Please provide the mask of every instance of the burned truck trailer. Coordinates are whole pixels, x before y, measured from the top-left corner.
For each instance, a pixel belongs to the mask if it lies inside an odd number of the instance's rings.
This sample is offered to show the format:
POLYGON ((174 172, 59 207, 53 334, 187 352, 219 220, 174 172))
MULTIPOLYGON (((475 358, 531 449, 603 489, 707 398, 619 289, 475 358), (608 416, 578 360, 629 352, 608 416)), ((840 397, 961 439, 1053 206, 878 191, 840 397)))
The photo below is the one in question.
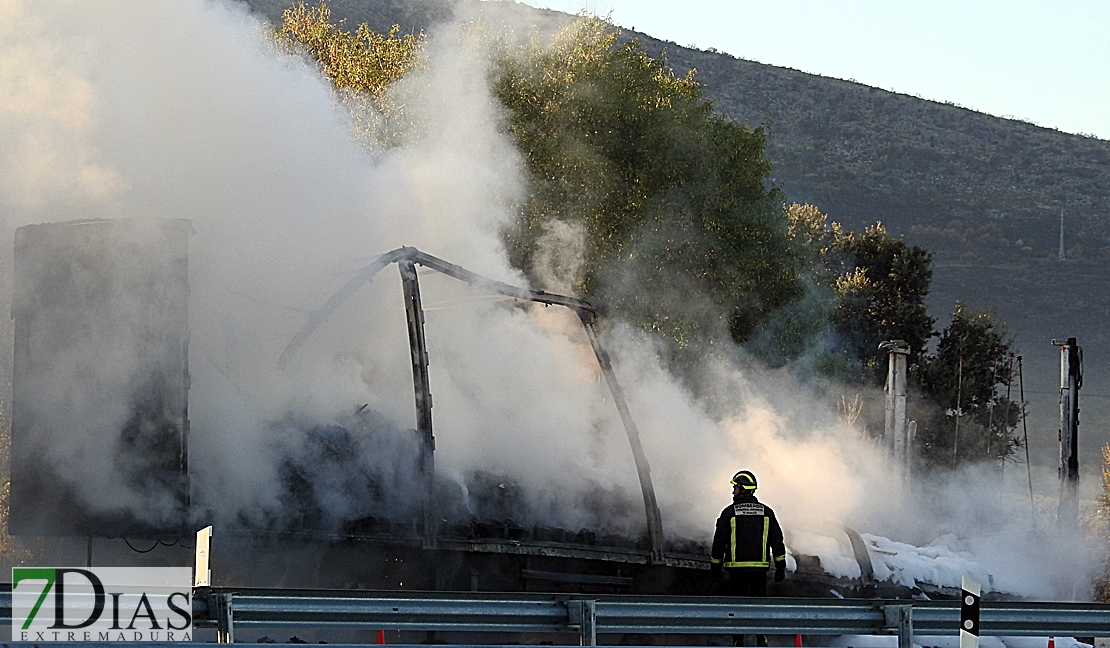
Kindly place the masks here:
MULTIPOLYGON (((666 542, 648 462, 622 390, 595 329, 597 313, 592 305, 576 298, 521 288, 493 280, 407 246, 388 252, 360 270, 318 310, 312 313, 277 362, 283 369, 311 335, 345 301, 389 265, 396 263, 402 280, 414 386, 416 429, 408 431, 408 440, 418 447, 412 470, 421 478, 421 510, 408 520, 367 518, 349 521, 319 563, 330 566, 326 574, 301 560, 274 561, 267 557, 284 545, 283 539, 270 549, 254 542, 249 556, 272 566, 280 564, 281 577, 319 587, 493 591, 550 591, 604 593, 707 594, 720 587, 710 578, 708 545, 691 540, 666 542), (431 397, 421 295, 415 265, 450 276, 483 291, 530 302, 567 307, 577 314, 606 382, 629 441, 641 489, 646 520, 645 533, 636 537, 513 523, 509 515, 515 506, 498 506, 500 499, 511 498, 516 485, 509 479, 500 483, 497 475, 469 474, 465 489, 472 504, 461 517, 447 480, 436 480, 431 397)), ((771 593, 801 596, 829 596, 832 589, 845 596, 873 595, 877 590, 866 549, 855 532, 847 529, 863 578, 841 579, 824 573, 816 557, 801 557, 794 579, 771 586, 771 593)), ((344 425, 312 431, 315 457, 341 462, 353 454, 355 442, 344 425)), ((383 432, 364 429, 361 439, 383 432)), ((361 427, 356 419, 347 426, 361 427)))
MULTIPOLYGON (((208 521, 191 497, 189 466, 189 221, 177 219, 120 219, 29 225, 15 232, 13 409, 9 532, 14 535, 148 539, 188 535, 208 521)), ((494 505, 479 519, 441 518, 452 497, 436 484, 423 318, 414 264, 419 263, 497 292, 577 309, 607 371, 612 371, 593 334, 593 308, 578 300, 520 289, 486 279, 409 247, 382 256, 312 317, 281 359, 282 365, 344 297, 388 264, 398 263, 403 281, 413 362, 417 418, 416 430, 399 430, 374 419, 373 412, 357 412, 335 425, 309 430, 305 437, 312 466, 288 462, 282 468, 283 503, 290 513, 276 526, 231 525, 216 530, 225 550, 239 555, 233 560, 217 560, 216 584, 288 585, 455 588, 545 589, 601 587, 603 591, 665 591, 672 587, 653 575, 652 584, 629 574, 639 566, 705 572, 697 557, 664 559, 661 528, 649 480, 645 491, 652 523, 643 538, 620 538, 589 531, 518 526, 494 505), (377 477, 349 460, 358 445, 403 447, 389 455, 409 457, 410 486, 421 492, 417 512, 395 508, 347 520, 324 516, 312 495, 321 473, 341 474, 351 489, 372 498, 384 490, 377 477), (302 572, 306 550, 332 566, 302 572)), ((486 490, 504 499, 509 480, 499 476, 473 475, 470 486, 476 503, 486 490)), ((636 437, 638 466, 647 467, 636 437)))
MULTIPOLYGON (((13 314, 14 326, 13 405, 9 533, 21 536, 121 537, 146 538, 188 535, 207 520, 191 500, 189 465, 189 238, 192 228, 188 220, 143 218, 38 224, 19 228, 15 234, 13 314)), ((583 317, 592 318, 593 310, 586 302, 514 288, 485 279, 408 247, 385 255, 356 275, 351 284, 363 283, 384 266, 396 262, 401 270, 412 344, 417 416, 416 430, 398 430, 370 423, 372 412, 358 412, 343 424, 312 430, 305 436, 317 461, 314 467, 289 463, 282 468, 283 502, 291 511, 278 528, 227 528, 230 537, 268 544, 267 538, 286 538, 279 545, 329 544, 341 539, 353 541, 364 551, 379 545, 415 564, 408 547, 424 552, 446 551, 494 555, 525 554, 524 543, 540 542, 534 556, 606 561, 593 532, 521 529, 508 520, 438 521, 436 492, 426 351, 414 263, 423 263, 461 279, 500 291, 580 308, 583 317), (312 503, 313 471, 341 474, 368 493, 379 492, 372 476, 343 461, 357 444, 410 445, 412 485, 424 490, 415 521, 404 511, 340 520, 326 518, 312 503)), ((658 512, 648 483, 654 519, 647 538, 610 542, 621 562, 658 563, 662 552, 658 512)), ((284 362, 350 289, 314 315, 280 361, 284 362)), ((488 477, 478 475, 474 484, 476 498, 488 477)), ((504 494, 504 480, 495 479, 493 492, 504 494)), ((583 320, 592 334, 592 319, 583 320)))
MULTIPOLYGON (((712 590, 707 545, 687 540, 666 540, 639 434, 595 330, 596 310, 583 300, 503 284, 409 247, 384 254, 361 271, 309 318, 277 363, 283 368, 313 332, 346 299, 387 266, 397 264, 403 288, 417 412, 415 429, 398 429, 372 412, 356 409, 333 424, 307 430, 299 457, 309 462, 289 461, 281 468, 283 519, 265 526, 229 523, 216 528, 212 561, 214 586, 698 594, 712 590), (470 506, 459 508, 457 486, 436 477, 428 364, 416 264, 449 275, 480 290, 572 309, 578 316, 610 390, 627 435, 640 482, 646 526, 640 537, 514 522, 508 504, 517 489, 510 476, 484 473, 465 476, 470 506), (389 456, 404 457, 405 489, 417 494, 407 509, 386 503, 391 483, 351 459, 367 449, 389 446, 389 456), (383 504, 342 519, 327 516, 318 502, 323 481, 383 504)), ((202 504, 191 500, 189 465, 188 260, 190 224, 185 220, 134 219, 86 221, 28 226, 16 231, 14 299, 15 339, 10 534, 147 538, 188 535, 208 522, 202 504)), ((866 586, 825 575, 812 561, 799 560, 799 576, 771 589, 796 595, 867 594, 866 586)), ((126 565, 126 554, 109 561, 126 565)))

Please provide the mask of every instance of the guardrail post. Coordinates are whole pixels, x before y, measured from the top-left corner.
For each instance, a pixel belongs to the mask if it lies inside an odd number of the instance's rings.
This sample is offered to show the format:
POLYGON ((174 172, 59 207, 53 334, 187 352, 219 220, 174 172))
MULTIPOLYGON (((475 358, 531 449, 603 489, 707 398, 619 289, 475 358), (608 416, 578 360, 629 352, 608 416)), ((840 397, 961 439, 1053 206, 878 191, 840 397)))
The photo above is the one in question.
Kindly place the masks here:
POLYGON ((567 601, 568 619, 568 624, 572 626, 577 625, 579 629, 581 646, 596 646, 596 601, 590 600, 567 601))
POLYGON ((232 593, 214 594, 216 608, 217 622, 217 643, 234 643, 233 597, 232 593))
POLYGON ((885 622, 888 628, 896 629, 899 637, 898 648, 913 648, 913 609, 912 605, 887 605, 883 607, 885 622))

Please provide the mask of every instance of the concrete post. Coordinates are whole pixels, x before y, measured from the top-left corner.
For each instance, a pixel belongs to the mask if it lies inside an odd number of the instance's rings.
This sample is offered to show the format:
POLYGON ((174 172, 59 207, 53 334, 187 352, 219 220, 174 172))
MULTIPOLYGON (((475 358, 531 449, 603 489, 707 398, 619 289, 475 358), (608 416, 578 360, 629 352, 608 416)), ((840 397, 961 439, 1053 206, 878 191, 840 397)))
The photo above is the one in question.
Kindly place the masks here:
POLYGON ((1060 398, 1060 426, 1059 430, 1060 452, 1060 496, 1057 520, 1058 526, 1072 528, 1078 525, 1078 497, 1077 493, 1079 480, 1078 447, 1079 403, 1079 390, 1082 384, 1082 350, 1075 337, 1062 341, 1053 339, 1052 344, 1061 347, 1060 398))
POLYGON ((884 435, 884 444, 891 453, 894 462, 903 478, 907 478, 911 455, 906 413, 906 392, 907 358, 910 351, 908 344, 901 340, 892 340, 881 343, 879 348, 888 352, 888 373, 885 390, 886 394, 886 411, 884 435))

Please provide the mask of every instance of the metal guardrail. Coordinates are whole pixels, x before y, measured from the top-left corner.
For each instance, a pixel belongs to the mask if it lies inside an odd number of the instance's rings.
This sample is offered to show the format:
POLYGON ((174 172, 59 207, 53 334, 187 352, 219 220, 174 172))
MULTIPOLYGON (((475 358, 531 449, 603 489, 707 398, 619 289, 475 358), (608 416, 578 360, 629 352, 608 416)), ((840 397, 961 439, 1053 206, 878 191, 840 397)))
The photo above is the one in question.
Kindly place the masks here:
MULTIPOLYGON (((813 635, 868 634, 898 635, 901 648, 912 646, 913 634, 952 635, 959 633, 960 601, 916 601, 894 600, 627 596, 579 596, 509 593, 504 594, 230 589, 196 589, 192 608, 197 628, 216 628, 220 642, 234 642, 236 629, 256 628, 343 629, 488 632, 493 633, 576 633, 583 645, 596 645, 597 634, 806 634, 813 635)), ((982 602, 980 612, 981 635, 1008 636, 1110 636, 1110 604, 1026 602, 982 602)), ((10 623, 12 599, 10 591, 0 591, 0 623, 10 623)))
MULTIPOLYGON (((217 627, 221 640, 233 641, 236 628, 288 627, 327 629, 373 629, 437 631, 578 633, 583 645, 596 645, 596 634, 896 634, 902 647, 912 646, 913 634, 958 635, 960 618, 960 601, 913 601, 897 600, 686 597, 586 596, 502 594, 293 591, 215 590, 197 595, 194 605, 198 627, 217 627)), ((986 636, 1110 636, 1110 605, 1073 603, 983 602, 980 613, 980 632, 986 636)))

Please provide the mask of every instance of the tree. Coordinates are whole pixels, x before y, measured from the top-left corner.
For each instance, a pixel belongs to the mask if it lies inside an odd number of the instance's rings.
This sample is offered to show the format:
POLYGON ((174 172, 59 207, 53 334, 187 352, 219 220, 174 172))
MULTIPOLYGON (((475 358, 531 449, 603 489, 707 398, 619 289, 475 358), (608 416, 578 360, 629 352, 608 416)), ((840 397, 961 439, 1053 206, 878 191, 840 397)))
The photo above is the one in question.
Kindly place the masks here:
POLYGON ((602 19, 582 18, 562 30, 551 45, 533 47, 501 58, 494 91, 509 110, 509 131, 525 154, 533 191, 516 226, 505 232, 511 258, 539 286, 553 281, 540 265, 553 227, 580 233, 583 253, 573 276, 560 281, 607 311, 684 348, 696 340, 713 343, 748 340, 766 324, 769 314, 803 295, 804 259, 788 235, 779 190, 766 187, 771 165, 764 152, 765 132, 739 125, 715 114, 691 74, 677 78, 661 58, 651 57, 636 42, 620 43, 618 32, 602 19))
POLYGON ((932 254, 920 247, 907 244, 902 238, 891 236, 880 222, 867 228, 861 233, 844 230, 838 223, 832 223, 828 246, 823 252, 826 265, 834 271, 834 283, 839 299, 833 318, 833 327, 850 362, 858 362, 864 379, 875 384, 884 384, 887 369, 885 356, 880 356, 878 346, 883 340, 902 339, 911 346, 908 362, 912 365, 920 361, 926 346, 935 333, 933 327, 935 320, 928 316, 925 302, 932 276, 932 254))
MULTIPOLYGON (((716 114, 691 73, 677 77, 661 57, 652 57, 635 42, 620 42, 620 32, 599 18, 580 18, 562 29, 549 44, 518 45, 491 37, 479 27, 471 30, 472 38, 486 38, 492 53, 491 86, 507 110, 506 130, 523 154, 532 189, 515 223, 503 233, 511 263, 525 272, 535 287, 573 293, 593 301, 602 311, 665 338, 672 350, 693 349, 695 341, 716 344, 747 341, 769 324, 770 314, 803 296, 807 269, 802 253, 788 234, 779 190, 767 187, 771 164, 764 151, 763 129, 743 127, 716 114)), ((361 24, 353 34, 331 23, 326 4, 313 10, 300 3, 284 13, 280 35, 288 44, 303 47, 350 104, 387 101, 384 88, 418 64, 419 37, 379 36, 361 24)))
MULTIPOLYGON (((1020 446, 1013 433, 1023 414, 1020 403, 1010 400, 1004 390, 1012 379, 1013 360, 1012 343, 1003 324, 991 313, 973 313, 959 303, 947 328, 942 332, 935 354, 929 354, 926 345, 936 335, 925 305, 931 281, 931 253, 890 235, 880 223, 859 233, 846 230, 810 205, 790 205, 786 210, 791 233, 823 269, 824 281, 835 289, 837 300, 830 324, 838 343, 835 351, 821 358, 818 366, 828 374, 883 385, 887 374, 887 358, 877 350, 880 341, 900 339, 910 344, 909 368, 912 376, 909 393, 914 418, 918 419, 918 438, 923 466, 932 468, 981 459, 1004 460, 1020 446)), ((859 410, 876 423, 882 419, 882 408, 863 404, 859 410)))
POLYGON ((903 239, 890 235, 880 222, 859 233, 848 230, 812 205, 792 204, 784 209, 788 222, 788 234, 813 266, 816 285, 828 292, 826 317, 833 342, 818 360, 817 367, 825 374, 848 380, 882 385, 886 376, 886 357, 877 350, 880 342, 901 338, 911 346, 910 364, 920 359, 929 340, 936 335, 925 305, 932 277, 931 254, 923 248, 906 244, 903 239))
POLYGON ((333 83, 341 100, 351 112, 356 124, 355 137, 364 143, 375 142, 389 143, 392 133, 375 120, 374 115, 397 118, 403 109, 392 102, 385 89, 420 65, 419 53, 424 43, 424 34, 401 34, 397 24, 385 35, 374 32, 364 23, 351 32, 331 23, 330 8, 322 1, 313 9, 301 1, 283 11, 281 24, 273 34, 278 43, 291 50, 303 52, 319 66, 321 73, 333 83))
POLYGON ((943 410, 918 428, 923 460, 927 466, 942 466, 977 460, 1004 460, 1021 447, 1014 431, 1023 414, 1022 404, 1008 399, 1005 389, 1011 384, 1013 369, 1012 339, 1008 336, 1005 326, 990 313, 972 311, 958 302, 950 323, 942 333, 935 353, 919 364, 914 376, 922 392, 943 410))
MULTIPOLYGON (((1102 449, 1103 460, 1100 489, 1097 499, 1097 504, 1092 521, 1095 526, 1095 533, 1101 535, 1104 542, 1110 547, 1110 445, 1104 445, 1102 449)), ((1104 554, 1102 565, 1102 575, 1100 581, 1095 582, 1095 599, 1103 603, 1110 603, 1110 556, 1104 554)))
POLYGON ((378 95, 391 83, 407 74, 415 65, 417 52, 423 40, 423 35, 399 35, 400 28, 395 24, 388 35, 376 34, 364 23, 352 33, 332 24, 330 10, 323 1, 313 10, 303 2, 299 2, 282 13, 283 23, 278 29, 279 38, 283 38, 287 44, 300 44, 321 67, 321 71, 341 91, 357 91, 378 95))

